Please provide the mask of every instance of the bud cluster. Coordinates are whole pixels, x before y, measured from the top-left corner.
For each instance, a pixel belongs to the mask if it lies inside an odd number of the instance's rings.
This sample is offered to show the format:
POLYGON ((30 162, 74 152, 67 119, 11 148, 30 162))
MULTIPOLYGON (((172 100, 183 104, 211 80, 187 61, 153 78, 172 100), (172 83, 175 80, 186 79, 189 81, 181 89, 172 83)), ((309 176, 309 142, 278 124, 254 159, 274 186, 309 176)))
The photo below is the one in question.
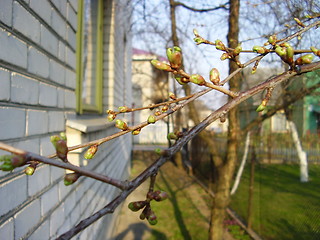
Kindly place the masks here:
POLYGON ((68 151, 67 142, 66 134, 63 132, 61 132, 60 135, 56 135, 52 136, 51 137, 50 139, 52 143, 56 150, 56 153, 59 158, 65 162, 67 162, 67 155, 68 151))
POLYGON ((182 57, 181 48, 177 46, 172 47, 174 48, 168 48, 166 53, 167 55, 167 57, 170 63, 171 68, 175 69, 179 69, 182 65, 182 57))

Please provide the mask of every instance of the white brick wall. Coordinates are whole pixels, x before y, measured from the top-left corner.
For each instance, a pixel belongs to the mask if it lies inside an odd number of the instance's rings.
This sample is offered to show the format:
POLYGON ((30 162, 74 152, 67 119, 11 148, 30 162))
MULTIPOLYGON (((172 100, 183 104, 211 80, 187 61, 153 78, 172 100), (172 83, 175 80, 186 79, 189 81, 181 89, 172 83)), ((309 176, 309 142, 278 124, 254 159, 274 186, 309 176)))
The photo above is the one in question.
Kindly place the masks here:
MULTIPOLYGON (((76 99, 76 44, 77 16, 78 0, 26 0, 20 1, 0 0, 0 104, 0 140, 19 148, 46 156, 55 152, 50 140, 50 136, 66 130, 66 117, 79 117, 75 115, 76 99)), ((82 177, 73 186, 65 186, 63 182, 65 170, 41 164, 37 168, 33 176, 27 176, 23 173, 24 167, 16 169, 12 172, 0 172, 0 239, 33 239, 37 240, 52 239, 66 231, 80 221, 108 203, 118 190, 100 182, 82 177)), ((129 154, 123 153, 122 146, 127 137, 113 143, 105 144, 106 149, 102 148, 94 161, 88 161, 87 169, 95 168, 95 171, 103 171, 105 174, 119 178, 129 159, 129 154)), ((79 132, 83 141, 91 140, 112 134, 115 130, 111 127, 102 131, 85 133, 79 132)), ((80 239, 94 239, 102 221, 78 235, 80 239)), ((123 55, 115 55, 113 60, 118 67, 122 65, 123 55)), ((115 53, 114 47, 118 47, 120 52, 124 49, 121 44, 109 46, 105 40, 106 48, 115 53)), ((104 2, 108 5, 104 9, 108 11, 115 6, 113 1, 104 2)), ((118 31, 116 38, 123 40, 122 31, 118 31)), ((79 161, 83 162, 82 153, 79 149, 78 154, 79 161)), ((110 75, 104 75, 104 82, 110 81, 110 75)), ((108 64, 106 71, 115 71, 108 64)), ((129 143, 127 151, 131 148, 129 143)))

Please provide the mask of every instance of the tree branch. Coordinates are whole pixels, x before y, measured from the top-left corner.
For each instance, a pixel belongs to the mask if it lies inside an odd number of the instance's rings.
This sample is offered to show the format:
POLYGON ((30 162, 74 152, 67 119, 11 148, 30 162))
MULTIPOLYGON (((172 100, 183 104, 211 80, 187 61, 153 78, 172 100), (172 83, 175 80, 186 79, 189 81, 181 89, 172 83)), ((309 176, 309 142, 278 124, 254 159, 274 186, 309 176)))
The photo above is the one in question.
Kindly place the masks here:
POLYGON ((221 9, 228 10, 227 6, 229 5, 229 2, 227 2, 216 7, 203 9, 199 9, 197 8, 191 7, 183 3, 179 2, 174 2, 174 6, 176 7, 177 6, 181 6, 191 11, 196 12, 208 12, 217 10, 221 9))

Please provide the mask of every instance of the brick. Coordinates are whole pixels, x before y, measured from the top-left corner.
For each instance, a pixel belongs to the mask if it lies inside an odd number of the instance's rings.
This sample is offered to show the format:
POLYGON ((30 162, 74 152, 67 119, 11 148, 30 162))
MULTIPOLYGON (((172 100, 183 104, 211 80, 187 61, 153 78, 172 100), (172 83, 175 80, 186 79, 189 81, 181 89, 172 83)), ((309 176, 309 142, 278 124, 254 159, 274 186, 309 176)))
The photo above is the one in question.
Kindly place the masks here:
POLYGON ((73 4, 69 3, 68 5, 67 12, 67 17, 68 21, 72 27, 76 32, 77 29, 77 15, 74 9, 71 5, 73 4))
POLYGON ((45 22, 50 25, 51 21, 51 16, 52 8, 48 0, 30 0, 30 6, 45 22))
POLYGON ((66 47, 66 63, 72 67, 74 70, 76 67, 76 57, 75 52, 68 47, 66 47))
POLYGON ((53 60, 51 60, 50 63, 50 79, 53 81, 58 83, 62 85, 65 83, 65 69, 62 65, 57 62, 53 60))
POLYGON ((70 70, 71 69, 66 69, 66 83, 65 81, 66 86, 71 87, 69 88, 75 89, 76 87, 76 74, 75 72, 70 70))
POLYGON ((68 42, 72 47, 74 51, 76 48, 76 34, 72 28, 68 26, 67 29, 67 40, 68 42))
MULTIPOLYGON (((63 177, 64 177, 66 171, 64 169, 53 166, 50 166, 51 175, 50 173, 51 179, 50 178, 51 183, 52 183, 58 179, 62 178, 63 177)), ((61 201, 60 192, 60 184, 59 187, 59 198, 61 201)))
POLYGON ((56 32, 64 39, 65 39, 66 31, 66 24, 65 22, 59 14, 54 10, 52 12, 52 18, 51 25, 56 32))
POLYGON ((57 105, 57 88, 49 85, 48 84, 40 83, 39 94, 39 103, 40 105, 56 107, 57 105))
POLYGON ((41 196, 41 215, 44 216, 59 202, 59 200, 58 185, 55 185, 48 191, 41 196))
POLYGON ((64 112, 58 111, 50 111, 49 114, 49 132, 65 131, 65 121, 64 112))
POLYGON ((1 0, 0 3, 1 3, 0 20, 2 21, 9 26, 13 25, 12 24, 12 5, 13 1, 11 0, 1 0))
POLYGON ((50 136, 48 136, 40 138, 40 155, 45 156, 51 155, 51 154, 55 153, 55 151, 54 147, 51 142, 50 140, 50 136))
POLYGON ((27 124, 26 135, 29 136, 35 135, 38 134, 43 134, 48 132, 48 124, 49 126, 48 114, 46 111, 32 110, 27 110, 27 124))
POLYGON ((49 221, 46 221, 40 225, 36 230, 28 239, 29 240, 39 240, 50 239, 49 232, 50 227, 49 225, 49 221))
POLYGON ((65 91, 63 89, 59 88, 57 90, 58 99, 57 106, 60 108, 64 108, 64 107, 65 91))
POLYGON ((67 108, 71 108, 75 109, 76 105, 76 99, 75 92, 66 90, 65 93, 65 107, 67 108))
POLYGON ((30 71, 30 72, 40 76, 46 78, 49 76, 49 58, 45 55, 39 52, 39 51, 32 47, 29 47, 28 62, 28 71, 30 71))
MULTIPOLYGON (((59 42, 56 36, 43 25, 41 25, 41 46, 44 48, 48 51, 55 56, 58 56, 58 42, 59 42)), ((40 5, 41 7, 41 4, 40 5)))
POLYGON ((0 79, 1 83, 0 94, 0 100, 9 100, 10 96, 10 84, 11 86, 10 77, 10 72, 4 69, 1 69, 0 67, 0 79))
POLYGON ((29 229, 33 227, 39 222, 40 218, 40 203, 39 199, 35 200, 29 204, 18 213, 15 216, 15 239, 19 239, 24 237, 23 236, 29 231, 29 229))
POLYGON ((69 2, 75 11, 77 12, 78 8, 78 1, 76 0, 69 0, 69 2))
POLYGON ((14 102, 29 104, 35 105, 38 104, 39 92, 39 83, 31 78, 25 77, 21 75, 13 73, 12 75, 11 90, 11 101, 14 102))
POLYGON ((66 47, 64 43, 60 41, 59 42, 59 50, 58 57, 61 61, 65 61, 65 55, 66 55, 65 51, 66 47))
POLYGON ((0 37, 1 41, 0 48, 0 59, 10 63, 12 64, 26 69, 27 67, 27 45, 23 42, 12 36, 8 33, 5 31, 0 29, 0 37))
POLYGON ((13 143, 12 146, 23 150, 29 151, 34 153, 39 154, 39 140, 40 139, 37 138, 33 139, 25 140, 13 143))
POLYGON ((50 217, 50 236, 55 236, 57 234, 57 230, 61 227, 63 223, 64 209, 64 204, 62 204, 54 211, 50 217))
POLYGON ((13 2, 13 27, 36 43, 40 43, 40 22, 34 17, 23 7, 17 2, 13 2))
POLYGON ((0 127, 1 125, 0 138, 1 140, 8 139, 23 137, 25 135, 25 131, 26 115, 25 110, 22 109, 5 107, 0 107, 0 127))
POLYGON ((63 16, 66 17, 67 1, 65 0, 51 0, 51 1, 56 7, 63 16))
POLYGON ((11 218, 5 222, 1 225, 0 226, 0 233, 1 239, 14 239, 14 223, 13 218, 11 218))
POLYGON ((28 176, 28 194, 30 197, 34 195, 42 190, 50 184, 50 170, 49 166, 45 165, 43 165, 36 170, 33 176, 28 176))
POLYGON ((20 176, 16 178, 15 178, 0 185, 0 194, 1 198, 0 211, 0 216, 15 208, 24 202, 27 198, 27 185, 26 176, 20 176))

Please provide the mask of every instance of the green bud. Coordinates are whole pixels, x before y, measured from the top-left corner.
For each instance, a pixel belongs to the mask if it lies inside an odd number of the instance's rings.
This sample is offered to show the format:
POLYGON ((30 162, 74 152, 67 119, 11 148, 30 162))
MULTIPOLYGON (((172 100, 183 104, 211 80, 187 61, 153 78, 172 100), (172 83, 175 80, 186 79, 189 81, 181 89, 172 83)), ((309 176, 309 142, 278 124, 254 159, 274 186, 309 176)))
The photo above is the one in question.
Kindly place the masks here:
POLYGON ((24 171, 25 171, 25 174, 30 176, 34 174, 35 170, 35 167, 30 165, 31 166, 26 167, 24 171))
POLYGON ((60 136, 56 135, 53 136, 52 137, 51 135, 50 140, 56 149, 56 143, 60 140, 61 140, 60 136))
POLYGON ((220 58, 220 60, 225 61, 223 60, 229 59, 232 57, 227 53, 223 53, 220 58))
POLYGON ((268 38, 268 42, 273 45, 276 41, 277 39, 276 35, 272 35, 268 38))
POLYGON ((241 44, 239 44, 234 50, 233 52, 234 56, 235 56, 239 55, 242 50, 241 44))
POLYGON ((218 69, 214 68, 212 68, 210 72, 210 80, 213 84, 218 85, 220 81, 220 75, 218 69))
POLYGON ((189 80, 191 80, 189 81, 195 84, 200 85, 200 86, 205 84, 206 83, 205 79, 200 75, 198 74, 195 74, 191 75, 189 80))
POLYGON ((160 157, 162 155, 163 151, 161 148, 157 148, 154 150, 156 154, 157 153, 160 157))
POLYGON ((128 129, 127 123, 122 120, 118 119, 115 121, 115 127, 116 127, 124 131, 128 129))
POLYGON ((197 45, 202 44, 200 43, 205 43, 204 39, 201 37, 195 37, 193 40, 195 41, 197 45))
POLYGON ((254 52, 261 54, 263 54, 267 52, 267 49, 265 47, 259 46, 254 46, 253 49, 254 52))
POLYGON ((132 135, 137 135, 141 132, 141 128, 138 128, 132 131, 132 135))
POLYGON ((67 141, 67 137, 65 132, 60 132, 60 139, 66 141, 67 141))
POLYGON ((178 138, 178 137, 174 132, 170 132, 169 134, 168 132, 167 139, 170 140, 177 140, 178 138))
POLYGON ((87 159, 92 159, 95 155, 98 150, 98 145, 94 145, 92 146, 88 149, 84 155, 84 158, 87 159))
POLYGON ((260 112, 266 109, 266 105, 263 103, 261 103, 256 110, 256 112, 260 112))
POLYGON ((183 85, 187 83, 188 81, 189 80, 184 77, 176 76, 175 77, 175 78, 180 85, 183 85))
POLYGON ((114 113, 110 114, 107 116, 107 120, 110 122, 111 122, 116 118, 116 114, 112 114, 114 113))
POLYGON ((181 49, 179 47, 175 46, 172 48, 168 48, 166 53, 169 61, 172 68, 177 69, 181 67, 182 63, 182 58, 181 49))
POLYGON ((65 186, 71 185, 72 184, 76 182, 80 176, 80 174, 76 173, 68 173, 70 174, 66 174, 64 178, 64 182, 65 186))
POLYGON ((309 48, 313 51, 312 52, 317 56, 320 56, 320 50, 312 46, 312 47, 309 48))
POLYGON ((156 117, 153 115, 149 115, 149 116, 147 120, 148 123, 150 124, 154 124, 156 121, 156 117))
POLYGON ((226 49, 224 44, 223 44, 221 40, 217 39, 215 42, 216 49, 219 50, 225 50, 226 49))
POLYGON ((149 211, 147 216, 146 217, 150 225, 154 225, 157 224, 157 217, 154 212, 150 209, 150 211, 149 211))
POLYGON ((8 163, 6 162, 1 165, 0 166, 0 170, 5 171, 12 171, 14 168, 11 163, 8 163))
POLYGON ((300 57, 297 60, 296 58, 295 64, 297 65, 310 64, 312 61, 314 57, 314 55, 312 54, 308 54, 304 55, 300 57))
POLYGON ((287 56, 286 55, 286 48, 278 46, 276 46, 275 51, 277 54, 278 55, 281 57, 287 56))
POLYGON ((141 209, 145 207, 147 202, 145 201, 136 201, 134 202, 130 202, 128 205, 128 207, 130 210, 135 212, 140 210, 141 209))
POLYGON ((165 63, 158 60, 151 60, 151 64, 156 68, 160 70, 168 71, 172 71, 172 70, 171 66, 165 63))

